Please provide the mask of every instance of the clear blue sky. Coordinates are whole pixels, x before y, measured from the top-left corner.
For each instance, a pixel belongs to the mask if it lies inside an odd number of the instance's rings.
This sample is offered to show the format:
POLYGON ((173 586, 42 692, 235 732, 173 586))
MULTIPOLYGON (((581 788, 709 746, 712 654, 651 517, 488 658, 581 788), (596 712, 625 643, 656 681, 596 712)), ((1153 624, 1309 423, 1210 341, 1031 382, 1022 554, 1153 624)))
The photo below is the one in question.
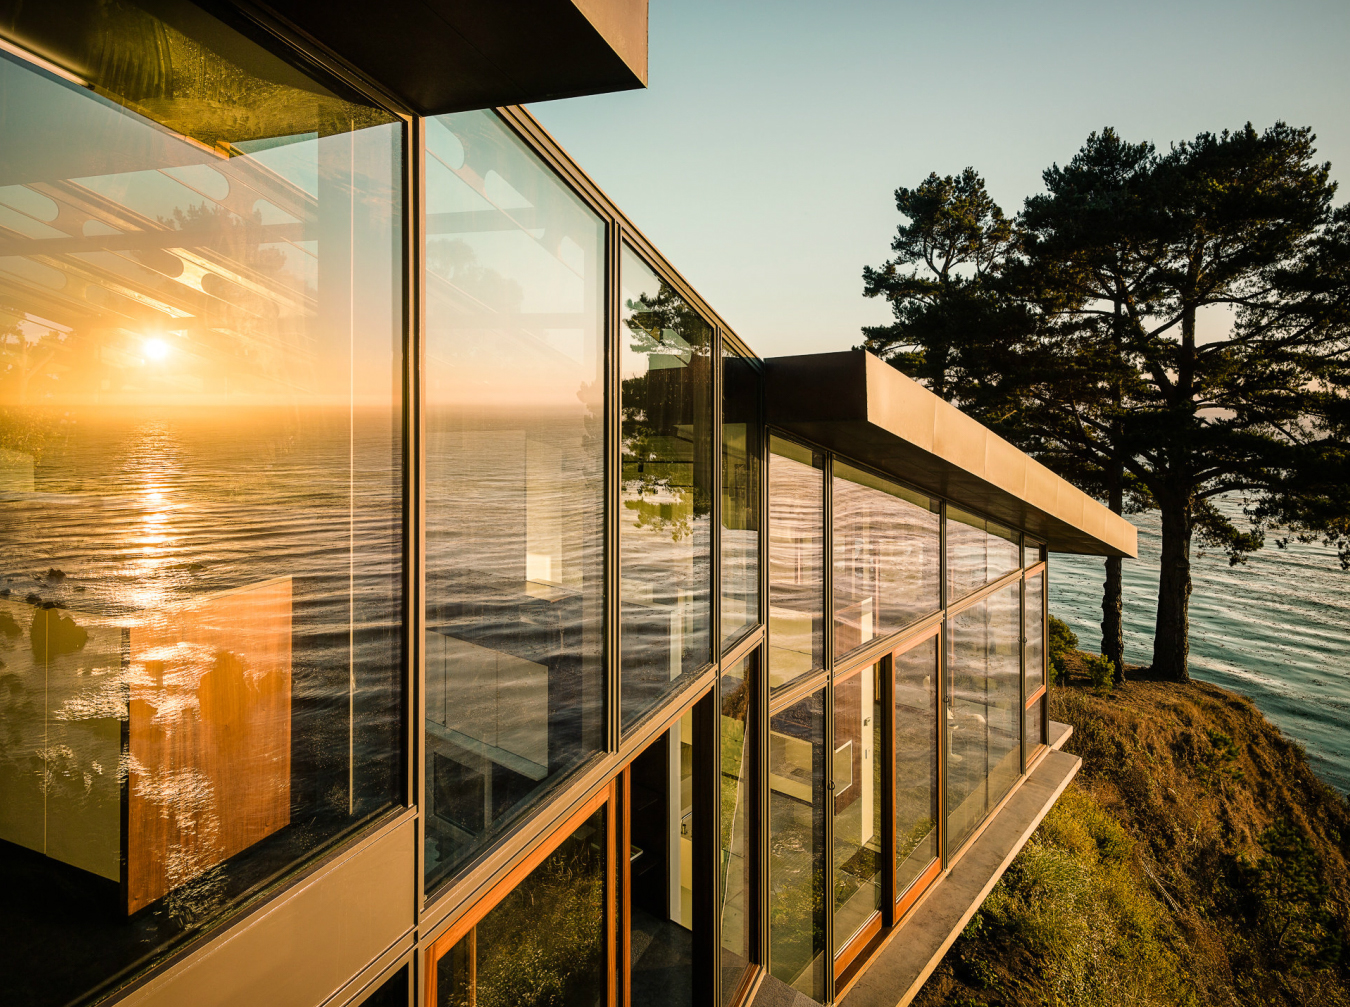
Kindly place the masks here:
POLYGON ((1011 214, 1039 187, 1042 168, 1070 158, 1091 130, 1113 124, 1127 139, 1167 142, 1252 121, 1259 129, 1278 119, 1315 128, 1320 153, 1344 184, 1338 203, 1350 197, 1350 0, 1311 2, 1056 3, 1052 2, 880 3, 785 0, 651 0, 649 89, 539 104, 530 109, 702 294, 761 355, 845 348, 859 342, 859 326, 888 318, 884 304, 861 297, 861 268, 884 261, 897 220, 892 191, 936 171, 947 175, 971 164, 984 174, 994 198, 1011 214))

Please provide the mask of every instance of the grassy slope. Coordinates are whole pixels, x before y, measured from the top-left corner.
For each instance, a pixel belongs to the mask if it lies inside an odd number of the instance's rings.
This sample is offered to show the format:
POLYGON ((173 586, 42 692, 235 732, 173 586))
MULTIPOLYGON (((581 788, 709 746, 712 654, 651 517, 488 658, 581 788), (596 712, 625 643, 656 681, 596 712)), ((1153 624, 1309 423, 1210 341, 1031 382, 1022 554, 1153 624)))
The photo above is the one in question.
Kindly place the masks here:
POLYGON ((1083 769, 914 1002, 921 1007, 981 1005, 1350 1005, 1350 954, 1340 954, 1350 914, 1350 805, 1313 775, 1300 747, 1284 738, 1248 700, 1211 685, 1132 681, 1108 696, 1086 686, 1081 655, 1070 655, 1071 683, 1052 690, 1051 717, 1076 727, 1066 748, 1084 759, 1083 769))

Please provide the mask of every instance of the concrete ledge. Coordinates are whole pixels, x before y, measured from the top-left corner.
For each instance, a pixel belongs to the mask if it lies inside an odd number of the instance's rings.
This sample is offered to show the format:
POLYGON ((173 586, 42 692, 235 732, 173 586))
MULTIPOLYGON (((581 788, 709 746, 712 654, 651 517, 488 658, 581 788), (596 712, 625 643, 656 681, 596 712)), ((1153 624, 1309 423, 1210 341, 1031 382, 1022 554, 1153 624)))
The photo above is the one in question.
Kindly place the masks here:
POLYGON ((1048 747, 1055 750, 1061 750, 1072 735, 1074 730, 1071 725, 1058 722, 1050 721, 1048 725, 1048 736, 1049 742, 1048 747))
MULTIPOLYGON (((908 1005, 1082 765, 1080 758, 1053 748, 1039 760, 1032 772, 945 877, 938 880, 929 894, 892 933, 840 1003, 842 1007, 904 1007, 908 1005)), ((1055 739, 1055 729, 1068 727, 1051 723, 1051 739, 1055 739)), ((1058 743, 1068 739, 1065 732, 1058 743)))

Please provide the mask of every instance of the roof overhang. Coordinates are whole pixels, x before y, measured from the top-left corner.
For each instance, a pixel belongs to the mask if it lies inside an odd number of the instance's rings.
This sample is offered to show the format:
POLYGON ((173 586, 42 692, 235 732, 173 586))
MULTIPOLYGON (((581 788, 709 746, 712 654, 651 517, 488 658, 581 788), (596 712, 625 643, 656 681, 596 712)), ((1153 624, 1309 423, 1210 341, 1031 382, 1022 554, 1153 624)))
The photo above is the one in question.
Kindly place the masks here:
POLYGON ((387 0, 373 4, 365 0, 265 0, 266 6, 339 54, 422 114, 428 115, 646 87, 648 30, 648 0, 513 0, 509 2, 458 2, 454 0, 387 0))
POLYGON ((768 423, 920 488, 1042 539, 1051 551, 1136 558, 1138 534, 1134 526, 974 420, 873 355, 859 350, 772 358, 765 362, 768 423))

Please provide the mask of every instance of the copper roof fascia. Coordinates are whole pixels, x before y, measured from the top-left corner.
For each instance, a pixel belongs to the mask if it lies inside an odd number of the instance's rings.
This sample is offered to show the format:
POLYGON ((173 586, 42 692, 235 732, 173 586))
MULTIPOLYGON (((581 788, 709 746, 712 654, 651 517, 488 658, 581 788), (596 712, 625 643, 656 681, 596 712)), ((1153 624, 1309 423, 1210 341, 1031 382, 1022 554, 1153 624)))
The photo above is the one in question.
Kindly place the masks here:
POLYGON ((772 358, 766 361, 767 422, 846 457, 892 475, 898 480, 1043 539, 1052 552, 1137 557, 1137 528, 977 422, 869 352, 856 350, 772 358))

